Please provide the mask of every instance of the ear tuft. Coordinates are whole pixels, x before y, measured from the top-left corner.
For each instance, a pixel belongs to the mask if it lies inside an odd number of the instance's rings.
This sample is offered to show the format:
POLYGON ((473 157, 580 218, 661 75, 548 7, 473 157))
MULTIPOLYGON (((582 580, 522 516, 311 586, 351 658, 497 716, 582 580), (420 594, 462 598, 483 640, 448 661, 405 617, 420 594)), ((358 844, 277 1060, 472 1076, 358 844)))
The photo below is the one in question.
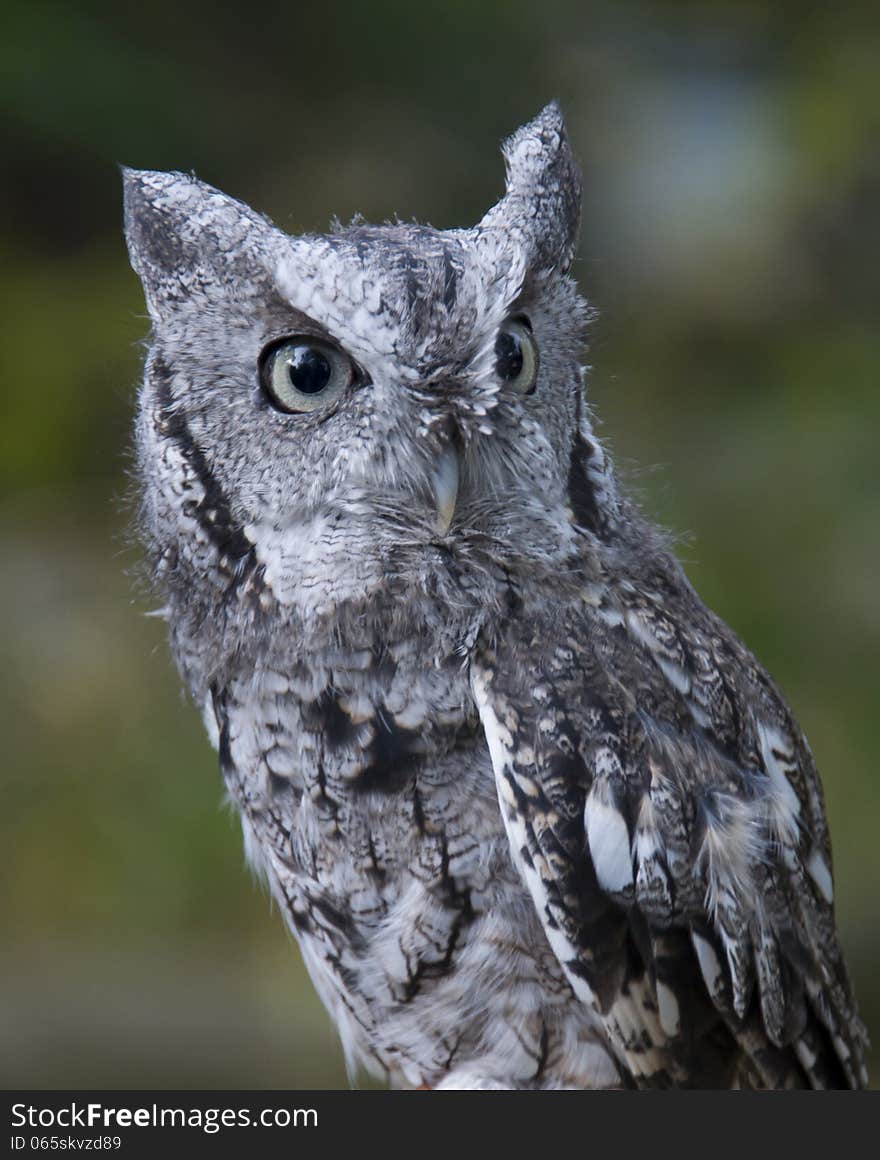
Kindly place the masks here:
POLYGON ((167 173, 123 168, 124 208, 124 226, 131 264, 142 280, 151 312, 172 282, 197 263, 198 255, 192 239, 191 218, 197 206, 199 183, 193 177, 178 173, 167 173))
POLYGON ((123 168, 125 232, 131 263, 141 279, 151 317, 156 324, 186 304, 222 288, 228 281, 234 265, 243 259, 251 264, 272 227, 251 209, 190 175, 123 168))
POLYGON ((520 128, 504 142, 502 149, 507 173, 505 197, 481 221, 481 228, 499 227, 509 229, 525 248, 526 263, 537 277, 568 269, 575 251, 580 220, 581 176, 569 144, 563 116, 556 101, 549 104, 530 122, 520 128))
POLYGON ((518 189, 541 181, 548 170, 556 169, 561 170, 557 177, 580 180, 568 144, 564 118, 557 102, 553 100, 535 118, 518 129, 502 143, 502 151, 507 167, 507 182, 508 192, 514 192, 518 189))

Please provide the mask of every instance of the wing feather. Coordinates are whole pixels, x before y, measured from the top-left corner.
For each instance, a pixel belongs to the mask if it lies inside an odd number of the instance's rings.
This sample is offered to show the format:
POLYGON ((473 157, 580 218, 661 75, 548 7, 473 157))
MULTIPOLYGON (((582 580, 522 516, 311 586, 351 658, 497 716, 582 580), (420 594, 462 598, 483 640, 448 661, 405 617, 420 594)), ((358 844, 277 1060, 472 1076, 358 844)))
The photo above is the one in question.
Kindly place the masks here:
POLYGON ((837 940, 832 905, 830 849, 819 782, 809 749, 780 694, 735 636, 699 603, 684 579, 679 597, 634 585, 614 607, 571 609, 551 625, 518 617, 479 649, 472 663, 472 689, 486 734, 511 848, 555 952, 578 998, 593 1009, 624 1067, 640 1086, 863 1086, 865 1033, 857 1015, 837 940))

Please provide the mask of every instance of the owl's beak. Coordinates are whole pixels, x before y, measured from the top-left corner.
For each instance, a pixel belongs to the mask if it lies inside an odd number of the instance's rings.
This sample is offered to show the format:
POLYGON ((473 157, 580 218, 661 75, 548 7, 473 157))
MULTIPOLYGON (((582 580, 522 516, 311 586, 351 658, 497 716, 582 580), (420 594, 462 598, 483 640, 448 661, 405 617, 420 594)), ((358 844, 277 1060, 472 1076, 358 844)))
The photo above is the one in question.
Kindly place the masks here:
POLYGON ((460 463, 458 451, 453 441, 451 441, 445 444, 441 453, 435 464, 431 479, 436 505, 436 530, 439 536, 444 536, 448 533, 454 514, 458 495, 460 475, 460 463))

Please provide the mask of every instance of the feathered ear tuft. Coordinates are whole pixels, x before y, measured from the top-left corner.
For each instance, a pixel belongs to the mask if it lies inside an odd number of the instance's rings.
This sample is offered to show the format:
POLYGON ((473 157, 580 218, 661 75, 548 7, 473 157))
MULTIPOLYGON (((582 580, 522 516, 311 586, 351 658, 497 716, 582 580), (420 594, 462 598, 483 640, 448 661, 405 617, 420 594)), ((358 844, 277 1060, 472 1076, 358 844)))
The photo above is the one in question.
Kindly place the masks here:
POLYGON ((156 325, 194 299, 204 299, 229 283, 234 266, 244 258, 256 259, 261 242, 274 227, 246 206, 190 175, 123 168, 125 233, 132 266, 141 279, 150 315, 156 325))
POLYGON ((525 250, 524 257, 533 277, 545 277, 554 272, 564 272, 569 268, 576 248, 580 217, 581 195, 581 174, 569 145, 563 115, 555 101, 543 109, 535 119, 519 129, 502 144, 507 173, 505 197, 482 219, 479 229, 507 229, 525 250))

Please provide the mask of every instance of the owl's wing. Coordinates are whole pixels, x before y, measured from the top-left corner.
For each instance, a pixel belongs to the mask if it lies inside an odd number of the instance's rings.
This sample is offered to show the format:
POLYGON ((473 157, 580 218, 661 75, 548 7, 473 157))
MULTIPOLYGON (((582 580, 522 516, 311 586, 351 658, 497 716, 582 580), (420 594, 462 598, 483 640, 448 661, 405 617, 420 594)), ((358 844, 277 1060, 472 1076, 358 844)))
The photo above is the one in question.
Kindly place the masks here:
POLYGON ((548 623, 525 616, 513 618, 472 661, 472 687, 487 738, 511 849, 553 948, 577 996, 597 1013, 626 1075, 637 1085, 862 1087, 865 1034, 854 1005, 834 925, 830 849, 819 780, 807 744, 776 688, 729 629, 704 608, 680 572, 643 587, 632 586, 615 602, 590 598, 548 623))

